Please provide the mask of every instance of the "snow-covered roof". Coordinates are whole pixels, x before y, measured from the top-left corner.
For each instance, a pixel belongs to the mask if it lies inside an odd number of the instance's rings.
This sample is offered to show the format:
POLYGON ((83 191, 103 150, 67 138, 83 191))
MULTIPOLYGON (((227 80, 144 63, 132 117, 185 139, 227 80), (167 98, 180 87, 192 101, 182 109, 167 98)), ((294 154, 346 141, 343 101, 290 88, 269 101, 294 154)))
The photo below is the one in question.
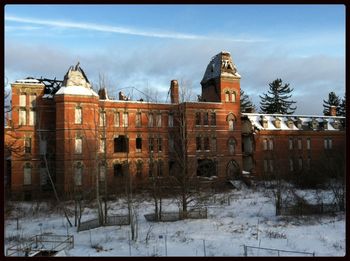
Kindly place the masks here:
POLYGON ((222 76, 227 77, 238 78, 242 77, 237 73, 237 69, 236 67, 233 63, 230 53, 225 51, 223 51, 213 57, 212 58, 207 67, 205 73, 201 82, 203 84, 209 80, 210 79, 216 78, 222 76))
POLYGON ((321 129, 327 131, 337 131, 340 129, 335 127, 335 122, 341 127, 340 119, 345 119, 345 117, 335 116, 330 116, 308 115, 294 115, 272 114, 246 113, 242 113, 242 116, 246 116, 252 124, 252 126, 260 130, 317 130, 321 129), (309 126, 314 120, 319 126, 320 124, 319 128, 313 129, 309 126), (276 120, 280 120, 279 128, 276 125, 276 120), (292 120, 293 124, 289 125, 288 121, 292 120), (266 122, 268 126, 264 126, 264 122, 266 122))
POLYGON ((90 96, 97 96, 98 98, 98 94, 92 89, 81 86, 62 86, 56 93, 55 95, 71 95, 90 96))
POLYGON ((36 79, 31 77, 26 77, 28 78, 16 80, 15 83, 28 84, 41 84, 41 82, 40 81, 36 79))

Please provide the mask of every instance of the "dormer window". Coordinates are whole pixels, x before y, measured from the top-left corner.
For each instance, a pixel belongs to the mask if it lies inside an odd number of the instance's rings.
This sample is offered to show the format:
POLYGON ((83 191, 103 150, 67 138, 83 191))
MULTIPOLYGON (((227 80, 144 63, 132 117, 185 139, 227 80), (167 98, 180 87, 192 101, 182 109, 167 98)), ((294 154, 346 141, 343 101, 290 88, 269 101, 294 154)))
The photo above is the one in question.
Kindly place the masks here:
POLYGON ((288 128, 293 129, 294 122, 292 122, 294 121, 290 119, 288 121, 287 120, 288 128))
POLYGON ((319 125, 316 119, 313 119, 311 123, 312 128, 313 130, 317 130, 318 129, 318 125, 319 125))
POLYGON ((280 128, 280 121, 281 123, 280 119, 276 118, 274 121, 274 123, 276 128, 280 128))
POLYGON ((264 129, 268 128, 268 122, 266 118, 264 117, 263 117, 262 122, 263 128, 266 128, 264 129))
POLYGON ((334 120, 333 125, 334 130, 335 129, 339 129, 339 121, 338 120, 334 120))
POLYGON ((323 129, 326 130, 328 129, 328 122, 329 121, 325 120, 323 122, 323 129))

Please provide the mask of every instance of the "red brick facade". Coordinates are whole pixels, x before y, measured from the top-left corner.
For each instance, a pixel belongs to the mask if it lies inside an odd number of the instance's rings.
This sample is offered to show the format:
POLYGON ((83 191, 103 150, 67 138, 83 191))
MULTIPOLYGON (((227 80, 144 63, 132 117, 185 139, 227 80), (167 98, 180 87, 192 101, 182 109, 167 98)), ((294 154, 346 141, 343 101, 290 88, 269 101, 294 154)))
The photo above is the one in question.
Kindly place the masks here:
POLYGON ((176 148, 181 142, 181 127, 185 130, 187 140, 186 149, 190 172, 200 176, 214 175, 224 179, 230 179, 240 176, 243 169, 259 175, 270 170, 264 169, 264 160, 273 160, 274 169, 278 168, 284 172, 288 171, 289 158, 296 156, 296 161, 301 157, 305 163, 310 156, 313 161, 319 160, 324 148, 324 138, 332 139, 332 150, 344 151, 345 132, 341 126, 336 130, 264 130, 256 130, 250 120, 248 114, 240 113, 240 77, 232 61, 229 53, 223 52, 214 57, 207 68, 202 81, 202 93, 200 102, 180 102, 179 97, 179 87, 176 80, 171 81, 170 88, 171 103, 165 104, 140 101, 130 101, 121 94, 119 100, 109 100, 105 93, 99 92, 100 97, 92 90, 85 75, 79 66, 71 67, 58 91, 54 94, 45 93, 45 85, 40 81, 33 79, 18 81, 12 84, 12 128, 6 128, 5 139, 6 144, 13 142, 22 147, 19 153, 11 153, 11 166, 9 187, 12 192, 25 192, 42 191, 51 186, 45 169, 47 165, 59 192, 69 193, 81 189, 85 191, 93 190, 98 172, 101 180, 105 177, 110 188, 116 187, 126 168, 135 180, 146 180, 149 175, 174 175, 173 166, 176 162, 176 148), (288 150, 289 138, 302 139, 302 149, 288 150), (273 139, 273 150, 264 150, 263 139, 273 139), (306 150, 306 141, 310 137, 311 147, 306 150))

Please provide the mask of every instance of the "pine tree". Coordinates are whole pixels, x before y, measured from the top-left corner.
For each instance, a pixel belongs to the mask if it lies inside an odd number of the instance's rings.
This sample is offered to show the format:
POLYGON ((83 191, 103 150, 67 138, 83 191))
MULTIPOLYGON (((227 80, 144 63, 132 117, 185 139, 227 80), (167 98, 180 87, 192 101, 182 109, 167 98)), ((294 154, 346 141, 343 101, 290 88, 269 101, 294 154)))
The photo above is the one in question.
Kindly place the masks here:
POLYGON ((249 96, 250 95, 245 94, 245 93, 241 88, 240 91, 240 108, 241 112, 245 112, 247 108, 252 108, 255 112, 256 108, 255 106, 252 102, 249 96))
POLYGON ((330 115, 330 108, 331 106, 335 106, 336 108, 336 115, 338 116, 340 112, 340 101, 339 97, 334 93, 336 92, 330 92, 328 96, 328 100, 323 100, 323 108, 324 106, 323 114, 326 115, 330 115))
POLYGON ((262 113, 273 114, 273 113, 288 114, 293 114, 297 107, 292 107, 292 105, 297 102, 288 99, 292 96, 291 92, 295 89, 289 87, 289 84, 282 85, 282 79, 277 79, 270 83, 269 82, 269 87, 268 94, 264 93, 263 96, 259 96, 261 99, 260 105, 261 103, 260 109, 262 113))
POLYGON ((345 117, 346 115, 346 98, 344 94, 344 97, 341 102, 340 105, 339 116, 341 116, 345 117))

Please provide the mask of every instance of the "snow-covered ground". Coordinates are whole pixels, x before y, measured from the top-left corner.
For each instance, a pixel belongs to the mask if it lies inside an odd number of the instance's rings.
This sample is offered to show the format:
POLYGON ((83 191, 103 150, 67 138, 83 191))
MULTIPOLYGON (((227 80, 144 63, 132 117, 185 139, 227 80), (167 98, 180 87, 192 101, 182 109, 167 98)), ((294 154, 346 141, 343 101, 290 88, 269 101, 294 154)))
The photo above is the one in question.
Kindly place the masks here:
MULTIPOLYGON (((217 194, 218 198, 225 198, 226 202, 217 201, 208 208, 208 218, 197 220, 191 219, 174 222, 163 222, 157 223, 147 222, 143 215, 153 211, 152 201, 144 198, 135 204, 135 208, 138 218, 138 237, 136 241, 129 241, 130 226, 118 226, 102 227, 88 231, 76 232, 76 227, 67 227, 67 222, 63 215, 54 210, 53 204, 39 203, 11 203, 17 209, 5 218, 5 251, 8 246, 15 244, 15 237, 29 238, 34 235, 42 233, 50 233, 60 235, 74 235, 74 248, 60 253, 58 255, 75 256, 202 256, 244 256, 244 245, 293 251, 314 252, 316 256, 345 256, 345 213, 339 213, 335 215, 293 217, 275 217, 275 209, 272 199, 267 196, 266 190, 254 190, 244 188, 238 191, 234 190, 227 193, 217 194), (23 216, 19 218, 19 229, 17 229, 17 222, 15 217, 18 213, 23 216)), ((127 212, 121 200, 110 204, 110 213, 114 214, 127 212)), ((248 255, 257 255, 264 256, 277 255, 277 252, 267 252, 266 250, 248 249, 248 255)), ((85 208, 82 221, 96 217, 96 209, 90 204, 91 208, 85 208)), ((169 199, 163 202, 163 211, 178 209, 175 201, 169 199)), ((73 210, 73 203, 68 207, 73 210)), ((280 256, 288 254, 280 252, 280 256)), ((70 219, 74 221, 73 214, 70 219)))

